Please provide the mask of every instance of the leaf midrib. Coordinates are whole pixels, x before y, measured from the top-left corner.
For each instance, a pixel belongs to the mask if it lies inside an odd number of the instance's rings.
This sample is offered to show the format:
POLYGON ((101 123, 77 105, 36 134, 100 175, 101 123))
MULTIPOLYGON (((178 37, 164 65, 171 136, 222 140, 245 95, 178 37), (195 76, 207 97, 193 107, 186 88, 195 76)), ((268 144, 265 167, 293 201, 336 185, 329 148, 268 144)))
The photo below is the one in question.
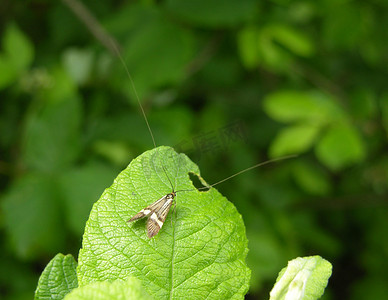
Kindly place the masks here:
MULTIPOLYGON (((170 292, 170 300, 173 299, 174 283, 174 268, 175 248, 175 243, 176 239, 175 235, 176 221, 177 217, 176 219, 177 212, 176 214, 176 207, 175 205, 174 208, 174 213, 172 216, 173 219, 174 217, 173 227, 172 225, 173 234, 172 239, 173 237, 172 250, 171 270, 171 278, 170 285, 171 283, 170 292)), ((175 189, 177 185, 177 180, 180 166, 178 162, 178 164, 176 174, 174 180, 174 185, 173 189, 175 189)), ((175 200, 175 204, 176 206, 176 198, 175 200)))

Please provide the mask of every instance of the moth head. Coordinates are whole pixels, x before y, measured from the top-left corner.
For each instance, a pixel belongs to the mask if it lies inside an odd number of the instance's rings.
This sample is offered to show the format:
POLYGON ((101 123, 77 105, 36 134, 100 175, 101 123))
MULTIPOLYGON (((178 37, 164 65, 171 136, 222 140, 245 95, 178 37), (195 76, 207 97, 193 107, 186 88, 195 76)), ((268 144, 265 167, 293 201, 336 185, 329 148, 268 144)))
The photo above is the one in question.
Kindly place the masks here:
POLYGON ((167 199, 172 200, 173 200, 176 195, 176 193, 174 192, 169 193, 171 194, 167 194, 166 198, 167 196, 167 199))

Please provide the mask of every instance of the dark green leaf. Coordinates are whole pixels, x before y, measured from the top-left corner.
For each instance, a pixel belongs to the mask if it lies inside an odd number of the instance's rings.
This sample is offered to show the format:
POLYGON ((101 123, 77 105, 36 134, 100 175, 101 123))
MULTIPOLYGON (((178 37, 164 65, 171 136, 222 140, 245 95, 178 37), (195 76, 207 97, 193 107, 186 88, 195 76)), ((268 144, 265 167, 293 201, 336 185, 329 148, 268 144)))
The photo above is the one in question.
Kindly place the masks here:
POLYGON ((242 0, 238 1, 228 0, 168 0, 166 4, 166 9, 186 22, 192 23, 196 25, 211 27, 216 27, 237 25, 243 21, 251 20, 257 10, 257 2, 253 0, 242 0))
POLYGON ((62 189, 62 193, 64 200, 66 218, 70 228, 73 232, 79 236, 81 236, 84 230, 85 224, 93 204, 99 198, 105 187, 112 183, 115 174, 112 168, 97 164, 89 164, 82 167, 75 168, 64 172, 59 178, 62 189))
MULTIPOLYGON (((176 26, 172 23, 161 17, 155 17, 145 24, 143 19, 138 30, 127 40, 126 47, 123 52, 124 58, 130 70, 136 86, 140 98, 149 92, 154 88, 180 82, 185 78, 185 67, 189 62, 193 55, 192 50, 194 41, 191 32, 176 26), (168 37, 168 42, 165 41, 168 37)), ((127 76, 123 71, 122 76, 122 81, 129 81, 127 76)), ((122 88, 128 91, 128 84, 121 84, 122 88)))
POLYGON ((24 140, 23 157, 24 162, 30 167, 37 170, 48 171, 59 170, 67 166, 76 159, 80 148, 80 141, 79 136, 81 112, 80 99, 75 97, 54 101, 46 102, 42 108, 38 110, 31 116, 26 125, 26 131, 24 140))
POLYGON ((45 253, 51 253, 64 245, 64 241, 65 231, 62 220, 61 211, 55 190, 55 184, 52 178, 36 174, 31 173, 21 178, 16 181, 2 200, 2 207, 4 214, 6 228, 12 245, 17 255, 25 259, 28 258, 40 256, 45 253))

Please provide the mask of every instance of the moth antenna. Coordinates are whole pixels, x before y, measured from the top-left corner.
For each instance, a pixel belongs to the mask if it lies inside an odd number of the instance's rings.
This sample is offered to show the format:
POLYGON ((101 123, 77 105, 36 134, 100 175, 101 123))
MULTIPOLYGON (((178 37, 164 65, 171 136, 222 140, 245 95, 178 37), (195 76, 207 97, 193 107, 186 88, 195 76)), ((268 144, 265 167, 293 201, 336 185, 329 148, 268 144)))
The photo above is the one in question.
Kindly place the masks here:
MULTIPOLYGON (((145 112, 142 105, 135 86, 134 82, 127 66, 123 58, 117 45, 114 40, 110 39, 110 42, 117 56, 121 62, 125 70, 130 81, 131 87, 134 93, 136 99, 141 110, 142 114, 147 126, 149 132, 151 136, 154 147, 155 148, 157 148, 154 136, 150 126, 145 112)), ((174 188, 170 179, 167 173, 164 165, 162 161, 162 167, 165 174, 170 184, 173 191, 174 191, 174 188)))
POLYGON ((116 44, 113 40, 111 40, 112 46, 121 62, 124 67, 125 70, 130 81, 130 83, 136 99, 140 108, 145 121, 149 132, 151 136, 154 147, 157 148, 153 133, 149 124, 147 117, 143 108, 140 101, 134 82, 126 64, 116 44))
POLYGON ((167 176, 167 172, 163 163, 162 162, 162 167, 167 178, 171 186, 173 193, 174 191, 174 187, 168 175, 167 176))
POLYGON ((201 190, 208 189, 224 182, 234 177, 251 170, 258 167, 275 162, 291 158, 297 157, 299 155, 293 154, 295 155, 290 155, 277 158, 269 160, 266 161, 255 165, 251 167, 247 168, 217 182, 208 186, 190 190, 181 190, 175 192, 182 192, 187 191, 185 192, 196 190, 201 190))

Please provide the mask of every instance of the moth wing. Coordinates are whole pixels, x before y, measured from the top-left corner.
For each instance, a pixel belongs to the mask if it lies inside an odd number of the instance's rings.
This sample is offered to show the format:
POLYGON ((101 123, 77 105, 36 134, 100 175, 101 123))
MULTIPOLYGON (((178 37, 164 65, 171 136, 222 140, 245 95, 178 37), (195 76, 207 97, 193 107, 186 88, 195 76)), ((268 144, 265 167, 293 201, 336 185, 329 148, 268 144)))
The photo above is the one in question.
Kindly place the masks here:
POLYGON ((151 238, 157 234, 162 227, 169 211, 172 205, 173 200, 167 199, 167 202, 162 205, 159 210, 154 211, 149 217, 147 223, 147 234, 149 238, 151 238))
POLYGON ((159 222, 160 220, 163 224, 165 222, 166 218, 171 207, 173 202, 171 199, 170 202, 163 207, 162 208, 159 212, 158 210, 158 216, 159 222))
POLYGON ((161 208, 166 201, 166 196, 163 196, 163 197, 159 199, 145 208, 143 209, 131 218, 127 221, 129 222, 132 222, 143 218, 149 216, 152 212, 161 208))

